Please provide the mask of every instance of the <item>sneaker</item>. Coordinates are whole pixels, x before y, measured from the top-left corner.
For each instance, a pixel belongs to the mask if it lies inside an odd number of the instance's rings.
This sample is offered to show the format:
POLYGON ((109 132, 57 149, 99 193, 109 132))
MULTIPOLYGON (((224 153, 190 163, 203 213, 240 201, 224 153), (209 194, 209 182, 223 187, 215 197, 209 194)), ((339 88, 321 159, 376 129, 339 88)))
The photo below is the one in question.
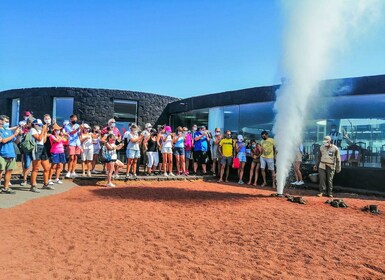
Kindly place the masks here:
POLYGON ((300 185, 304 185, 304 182, 303 181, 299 181, 295 184, 299 186, 300 185))
POLYGON ((36 193, 40 193, 40 192, 39 188, 38 190, 36 186, 32 186, 30 189, 30 191, 36 193))
POLYGON ((98 173, 94 170, 92 170, 91 172, 92 174, 96 174, 98 173))
POLYGON ((72 173, 68 172, 67 173, 65 176, 65 178, 71 178, 71 174, 72 173))
POLYGON ((3 188, 1 189, 1 193, 6 194, 16 194, 16 191, 12 190, 9 186, 7 189, 3 188))
POLYGON ((121 177, 117 174, 112 176, 114 179, 119 179, 121 177))
POLYGON ((171 171, 169 174, 169 176, 175 177, 175 173, 174 175, 171 171))
POLYGON ((239 180, 238 184, 243 185, 245 183, 241 180, 239 180))
POLYGON ((62 184, 62 181, 60 179, 56 179, 55 183, 58 184, 62 184))
POLYGON ((318 193, 317 195, 318 197, 322 197, 323 195, 323 193, 318 193))
POLYGON ((331 194, 326 195, 331 198, 333 198, 333 195, 331 194))
POLYGON ((130 179, 132 177, 131 174, 126 174, 126 179, 130 179))
POLYGON ((163 175, 166 177, 170 176, 165 172, 163 175))
POLYGON ((88 174, 88 178, 89 177, 93 176, 91 175, 91 171, 88 171, 87 176, 88 174))
POLYGON ((52 180, 49 180, 48 183, 48 185, 53 185, 54 184, 52 180))
POLYGON ((109 187, 116 187, 116 185, 112 183, 110 183, 105 186, 109 187))
POLYGON ((84 173, 83 171, 82 176, 85 177, 86 175, 85 171, 84 173))
POLYGON ((26 186, 27 185, 27 181, 24 181, 20 183, 20 186, 26 186))
POLYGON ((184 175, 187 176, 190 174, 187 172, 185 172, 184 175))
POLYGON ((48 184, 47 185, 43 185, 42 189, 53 190, 54 190, 56 189, 52 186, 48 184))
POLYGON ((71 175, 72 178, 77 178, 78 176, 74 171, 71 175))
POLYGON ((10 186, 12 186, 12 183, 10 182, 7 184, 10 186))
POLYGON ((137 174, 133 174, 132 178, 133 177, 135 180, 137 178, 137 174))
POLYGON ((294 181, 296 182, 292 182, 291 185, 298 185, 299 181, 294 181))

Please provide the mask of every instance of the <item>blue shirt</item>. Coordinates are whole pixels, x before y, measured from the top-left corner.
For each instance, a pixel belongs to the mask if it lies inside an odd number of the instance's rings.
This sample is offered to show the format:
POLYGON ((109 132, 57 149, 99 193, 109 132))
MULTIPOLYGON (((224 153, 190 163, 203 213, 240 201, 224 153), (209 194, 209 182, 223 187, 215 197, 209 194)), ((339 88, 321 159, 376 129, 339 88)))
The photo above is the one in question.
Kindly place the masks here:
POLYGON ((238 144, 237 142, 239 149, 240 147, 239 152, 241 152, 245 153, 246 151, 246 145, 247 144, 243 143, 243 141, 238 141, 238 144), (244 146, 241 146, 242 145, 244 146))
MULTIPOLYGON (((16 137, 15 136, 12 140, 6 143, 0 143, 0 156, 4 158, 15 158, 16 156, 14 145, 13 143, 16 139, 16 137)), ((0 128, 0 137, 4 139, 5 138, 7 138, 13 135, 13 133, 12 131, 8 129, 0 128)))
POLYGON ((198 131, 193 134, 194 141, 194 151, 201 151, 205 152, 208 151, 208 145, 207 138, 208 137, 204 136, 197 141, 195 141, 195 138, 203 134, 199 131, 198 131))
POLYGON ((179 135, 178 137, 177 135, 177 141, 175 143, 175 147, 178 148, 184 148, 184 139, 183 135, 179 135))
POLYGON ((80 132, 80 130, 74 133, 75 134, 70 134, 70 132, 79 128, 79 125, 77 124, 73 125, 70 123, 71 124, 67 124, 64 128, 65 132, 69 134, 69 146, 80 146, 81 143, 79 138, 80 132))

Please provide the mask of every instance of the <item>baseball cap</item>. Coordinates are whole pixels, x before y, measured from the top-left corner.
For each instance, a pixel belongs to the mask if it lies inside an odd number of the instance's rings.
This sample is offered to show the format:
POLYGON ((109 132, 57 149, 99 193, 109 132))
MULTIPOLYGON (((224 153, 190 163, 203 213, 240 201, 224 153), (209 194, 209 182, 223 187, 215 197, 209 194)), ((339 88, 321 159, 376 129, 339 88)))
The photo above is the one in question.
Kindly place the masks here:
POLYGON ((324 143, 326 143, 331 141, 331 137, 329 136, 325 136, 323 140, 324 143))
POLYGON ((243 141, 244 140, 242 135, 238 135, 238 137, 237 135, 238 141, 243 141))
POLYGON ((31 123, 34 125, 44 126, 43 125, 43 124, 41 120, 42 119, 36 119, 31 123))
POLYGON ((150 123, 146 123, 145 126, 145 128, 152 128, 152 125, 150 123))
POLYGON ((28 117, 32 115, 30 111, 24 111, 22 115, 25 116, 26 116, 28 117))

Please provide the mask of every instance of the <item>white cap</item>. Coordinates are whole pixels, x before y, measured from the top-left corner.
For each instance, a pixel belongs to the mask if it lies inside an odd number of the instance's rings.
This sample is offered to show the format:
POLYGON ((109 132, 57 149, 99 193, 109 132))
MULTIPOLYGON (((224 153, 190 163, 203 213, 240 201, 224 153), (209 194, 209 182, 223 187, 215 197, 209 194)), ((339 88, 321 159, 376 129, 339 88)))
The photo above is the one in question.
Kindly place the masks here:
POLYGON ((243 141, 244 140, 242 135, 238 135, 238 137, 237 135, 238 141, 243 141))
POLYGON ((87 124, 83 124, 83 127, 87 129, 90 129, 90 126, 87 124))
POLYGON ((145 126, 145 128, 152 128, 152 125, 150 123, 146 123, 145 126))

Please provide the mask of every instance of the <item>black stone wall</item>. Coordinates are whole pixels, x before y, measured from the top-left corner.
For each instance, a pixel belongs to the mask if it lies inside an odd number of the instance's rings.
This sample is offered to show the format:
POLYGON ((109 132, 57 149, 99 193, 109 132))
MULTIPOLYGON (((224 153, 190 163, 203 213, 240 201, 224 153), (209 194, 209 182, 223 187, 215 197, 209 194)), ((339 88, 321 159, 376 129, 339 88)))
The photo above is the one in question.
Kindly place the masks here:
POLYGON ((155 94, 121 90, 96 89, 82 88, 31 88, 27 89, 17 89, 0 92, 0 114, 5 114, 11 117, 12 105, 12 99, 16 98, 20 98, 20 114, 24 111, 33 111, 35 117, 42 118, 45 113, 53 114, 53 97, 74 97, 74 113, 78 115, 79 120, 83 120, 91 125, 96 124, 104 125, 108 120, 114 116, 113 100, 117 99, 134 101, 138 101, 138 124, 141 126, 148 122, 154 124, 163 123, 167 123, 167 115, 162 114, 168 103, 178 100, 177 98, 155 94))

